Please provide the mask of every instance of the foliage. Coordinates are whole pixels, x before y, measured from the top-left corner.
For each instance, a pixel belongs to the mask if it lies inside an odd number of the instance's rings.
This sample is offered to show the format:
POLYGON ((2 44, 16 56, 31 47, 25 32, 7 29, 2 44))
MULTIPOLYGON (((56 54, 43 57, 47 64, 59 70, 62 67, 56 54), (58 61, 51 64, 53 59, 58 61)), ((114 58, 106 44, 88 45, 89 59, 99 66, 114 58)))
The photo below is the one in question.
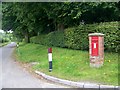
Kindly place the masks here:
POLYGON ((29 42, 29 38, 34 35, 36 35, 40 32, 41 32, 45 29, 47 28, 42 28, 42 26, 46 27, 47 26, 46 23, 47 25, 46 21, 47 21, 46 15, 42 9, 41 10, 41 6, 40 3, 27 3, 23 2, 19 3, 13 2, 15 3, 4 3, 3 6, 3 29, 6 30, 12 29, 13 30, 15 35, 20 38, 25 38, 25 41, 28 42, 29 42), (7 27, 10 26, 9 28, 7 27), (22 9, 21 7, 22 5, 22 9), (13 16, 13 20, 12 18, 13 16), (41 20, 43 21, 40 21, 41 20))
POLYGON ((0 43, 9 42, 11 37, 11 35, 6 33, 0 33, 0 43))
POLYGON ((112 51, 117 52, 118 48, 118 38, 119 38, 118 34, 120 31, 118 29, 118 22, 108 22, 104 23, 100 23, 92 24, 81 25, 77 27, 69 28, 64 31, 56 31, 52 32, 47 35, 38 36, 34 37, 31 38, 31 42, 35 43, 39 43, 39 44, 51 46, 64 47, 75 49, 86 50, 88 50, 89 46, 88 39, 88 34, 90 33, 94 33, 96 32, 105 34, 104 38, 106 39, 104 41, 105 45, 105 50, 110 51, 112 51))
POLYGON ((84 3, 83 6, 84 10, 86 10, 86 11, 82 13, 81 19, 82 19, 87 23, 91 23, 94 22, 92 23, 98 22, 96 23, 102 22, 117 21, 119 20, 119 16, 120 12, 119 13, 118 6, 119 4, 116 2, 117 3, 107 2, 102 3, 104 2, 98 2, 96 3, 84 3))
POLYGON ((52 32, 47 35, 48 41, 49 44, 47 45, 60 47, 65 47, 64 39, 65 41, 64 36, 64 32, 62 31, 54 31, 56 32, 52 32))
MULTIPOLYGON (((60 30, 64 30, 66 28, 76 26, 80 25, 83 20, 85 24, 92 23, 100 22, 113 21, 118 21, 119 19, 119 8, 118 10, 119 4, 116 2, 109 2, 111 3, 105 2, 94 2, 96 3, 90 2, 60 2, 62 3, 54 2, 38 2, 40 3, 32 2, 8 2, 10 3, 3 2, 2 7, 3 18, 2 19, 3 23, 2 24, 3 30, 8 30, 12 29, 14 31, 14 35, 18 37, 16 38, 25 38, 25 42, 29 42, 30 37, 45 33, 46 34, 52 31, 60 30)), ((75 41, 74 43, 76 44, 75 41)))
POLYGON ((65 30, 65 33, 66 37, 65 35, 66 39, 66 46, 68 46, 68 48, 79 49, 83 50, 87 50, 88 48, 88 31, 86 31, 85 27, 87 26, 81 25, 80 26, 72 28, 69 28, 65 30))
POLYGON ((6 38, 2 38, 1 40, 0 38, 0 43, 8 42, 10 40, 6 38))

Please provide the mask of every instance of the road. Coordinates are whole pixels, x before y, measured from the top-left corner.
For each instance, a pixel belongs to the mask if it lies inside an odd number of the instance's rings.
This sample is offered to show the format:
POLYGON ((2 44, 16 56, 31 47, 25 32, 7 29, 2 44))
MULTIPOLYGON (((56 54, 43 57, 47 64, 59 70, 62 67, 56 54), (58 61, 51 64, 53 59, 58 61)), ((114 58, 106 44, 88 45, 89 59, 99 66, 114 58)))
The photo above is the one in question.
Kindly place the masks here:
POLYGON ((60 85, 61 84, 57 84, 50 82, 45 81, 47 80, 39 79, 37 78, 32 75, 27 71, 25 70, 16 63, 12 57, 11 58, 14 49, 13 46, 15 46, 15 43, 10 43, 12 44, 8 44, 7 46, 0 48, 0 68, 2 68, 2 70, 0 69, 1 70, 0 73, 0 83, 2 86, 2 88, 69 88, 71 87, 60 85), (2 77, 1 75, 2 73, 2 77))

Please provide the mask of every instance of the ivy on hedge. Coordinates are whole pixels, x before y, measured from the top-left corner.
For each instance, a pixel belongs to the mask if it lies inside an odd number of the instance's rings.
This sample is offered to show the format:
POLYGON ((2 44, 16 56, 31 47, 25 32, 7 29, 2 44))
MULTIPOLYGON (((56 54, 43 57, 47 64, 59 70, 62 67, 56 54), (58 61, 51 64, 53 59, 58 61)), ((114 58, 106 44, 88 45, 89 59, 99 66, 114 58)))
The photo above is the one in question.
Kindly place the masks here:
POLYGON ((74 49, 87 50, 89 49, 89 45, 88 34, 91 33, 101 33, 105 34, 104 38, 105 50, 110 51, 112 51, 117 52, 118 48, 119 41, 117 40, 119 40, 119 36, 120 32, 118 29, 118 22, 107 22, 103 23, 89 24, 84 25, 80 25, 76 27, 70 28, 68 28, 63 31, 55 31, 50 33, 46 35, 35 36, 30 39, 32 43, 35 43, 49 46, 64 47, 74 49))

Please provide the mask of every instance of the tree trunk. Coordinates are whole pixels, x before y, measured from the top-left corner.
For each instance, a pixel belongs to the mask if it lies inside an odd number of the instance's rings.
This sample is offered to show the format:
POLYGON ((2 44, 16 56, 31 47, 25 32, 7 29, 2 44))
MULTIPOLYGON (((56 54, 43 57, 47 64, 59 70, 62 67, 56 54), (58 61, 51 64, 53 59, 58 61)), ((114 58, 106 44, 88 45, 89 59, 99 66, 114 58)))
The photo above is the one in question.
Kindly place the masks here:
POLYGON ((57 30, 57 24, 55 19, 54 22, 55 30, 57 30))
POLYGON ((63 23, 59 23, 57 28, 58 28, 59 31, 64 30, 64 24, 63 23))
POLYGON ((25 41, 26 43, 30 43, 29 31, 27 30, 26 29, 25 36, 25 41))

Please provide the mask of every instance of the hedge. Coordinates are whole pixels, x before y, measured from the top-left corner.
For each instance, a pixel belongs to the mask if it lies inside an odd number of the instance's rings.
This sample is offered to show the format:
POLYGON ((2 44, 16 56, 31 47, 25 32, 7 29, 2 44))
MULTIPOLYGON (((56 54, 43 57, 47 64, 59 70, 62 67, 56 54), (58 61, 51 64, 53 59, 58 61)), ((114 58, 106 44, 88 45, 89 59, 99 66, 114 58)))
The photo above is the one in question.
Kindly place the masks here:
POLYGON ((0 38, 0 43, 8 42, 9 40, 10 39, 4 38, 0 38))
POLYGON ((35 43, 49 46, 64 47, 73 49, 88 50, 89 48, 88 42, 89 42, 88 38, 88 34, 91 33, 101 33, 105 34, 104 45, 105 43, 105 50, 110 51, 112 51, 117 52, 118 48, 119 41, 119 37, 120 31, 118 29, 118 22, 107 22, 103 23, 89 24, 84 25, 80 25, 76 27, 68 28, 63 31, 55 31, 50 33, 46 35, 35 36, 30 39, 32 43, 35 43))

